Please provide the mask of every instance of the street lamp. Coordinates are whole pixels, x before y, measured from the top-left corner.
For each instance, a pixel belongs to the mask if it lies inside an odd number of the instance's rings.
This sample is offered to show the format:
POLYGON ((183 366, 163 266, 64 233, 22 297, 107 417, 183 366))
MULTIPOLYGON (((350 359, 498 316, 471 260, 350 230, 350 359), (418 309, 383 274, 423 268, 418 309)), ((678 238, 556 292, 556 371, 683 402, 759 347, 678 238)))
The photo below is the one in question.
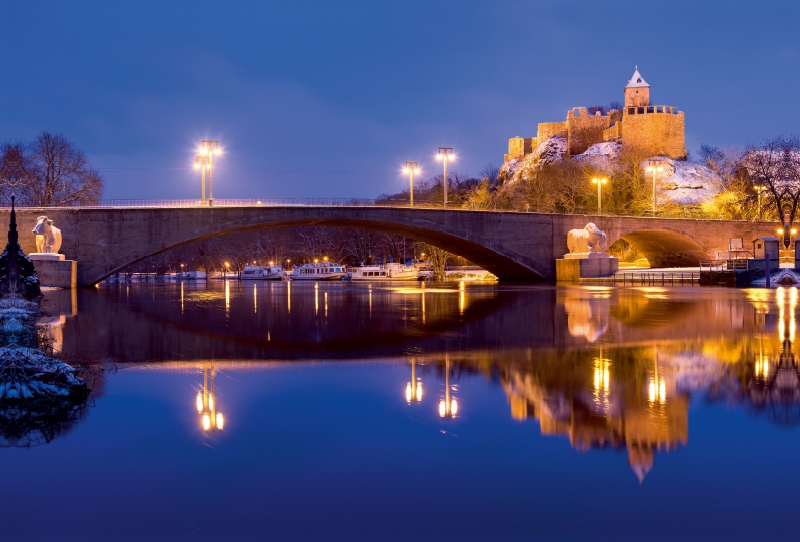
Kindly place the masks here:
POLYGON ((444 164, 444 208, 446 208, 448 203, 447 190, 448 186, 447 170, 448 162, 455 159, 453 152, 453 148, 439 147, 437 155, 437 160, 443 160, 444 164))
POLYGON ((206 206, 205 189, 205 173, 208 168, 210 173, 209 156, 202 154, 198 154, 196 157, 195 168, 201 170, 201 205, 206 206))
POLYGON ((653 216, 655 217, 657 214, 657 201, 656 182, 656 178, 657 174, 663 171, 663 166, 659 162, 655 161, 651 161, 646 170, 652 173, 653 177, 653 216))
POLYGON ((209 196, 208 205, 213 206, 213 154, 221 154, 221 151, 218 140, 203 140, 200 149, 200 154, 208 157, 209 183, 209 196))
POLYGON ((601 189, 602 185, 608 182, 608 178, 602 177, 604 178, 592 178, 592 182, 597 185, 598 195, 598 214, 602 214, 602 210, 601 189))
POLYGON ((410 174, 410 207, 413 207, 414 201, 413 195, 414 183, 414 175, 420 173, 418 162, 414 162, 406 161, 405 166, 403 172, 410 174))
POLYGON ((754 187, 757 192, 758 198, 758 211, 759 221, 763 220, 762 211, 762 196, 763 192, 768 188, 762 185, 758 185, 754 187))

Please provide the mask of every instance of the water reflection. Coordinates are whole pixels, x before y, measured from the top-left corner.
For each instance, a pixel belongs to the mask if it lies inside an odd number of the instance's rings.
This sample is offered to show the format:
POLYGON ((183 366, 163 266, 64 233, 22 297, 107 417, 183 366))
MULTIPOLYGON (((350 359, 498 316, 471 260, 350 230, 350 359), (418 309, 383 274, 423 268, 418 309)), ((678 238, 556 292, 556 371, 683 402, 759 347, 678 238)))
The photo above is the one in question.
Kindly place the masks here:
POLYGON ((216 374, 213 362, 207 362, 203 364, 203 379, 202 390, 197 392, 196 401, 196 407, 199 415, 202 428, 205 432, 214 431, 223 431, 225 420, 223 415, 217 408, 215 381, 216 374))
MULTIPOLYGON (((204 360, 203 388, 195 399, 204 431, 222 430, 225 420, 216 406, 214 362, 205 360, 403 359, 409 361, 411 371, 396 383, 394 390, 403 389, 406 403, 423 403, 423 386, 437 390, 429 409, 432 415, 452 420, 460 417, 462 394, 453 374, 481 374, 499 380, 510 405, 511 419, 536 421, 543 435, 564 435, 577 450, 625 449, 630 466, 640 480, 653 468, 656 455, 688 444, 688 405, 693 398, 736 404, 777 424, 796 424, 800 419, 800 375, 795 352, 798 291, 794 288, 771 290, 704 290, 696 288, 534 287, 489 286, 460 283, 450 288, 430 288, 423 285, 295 284, 243 285, 227 280, 219 285, 116 285, 79 293, 82 310, 72 317, 72 309, 52 310, 64 352, 129 362, 148 360, 204 360), (436 382, 424 382, 433 367, 441 371, 436 382)), ((69 305, 68 293, 48 292, 48 303, 69 305)))

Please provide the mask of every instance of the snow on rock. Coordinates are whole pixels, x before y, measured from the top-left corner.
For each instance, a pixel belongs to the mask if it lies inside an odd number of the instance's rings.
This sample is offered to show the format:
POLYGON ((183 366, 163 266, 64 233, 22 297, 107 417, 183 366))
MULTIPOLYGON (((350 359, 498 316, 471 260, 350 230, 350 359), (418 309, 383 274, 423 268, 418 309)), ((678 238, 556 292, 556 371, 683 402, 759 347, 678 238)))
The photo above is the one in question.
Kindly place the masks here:
POLYGON ((643 169, 647 167, 651 161, 658 161, 660 165, 664 167, 664 171, 656 176, 660 195, 675 203, 694 205, 713 199, 722 189, 723 180, 719 175, 703 165, 695 162, 676 161, 659 155, 643 161, 641 165, 643 169))
POLYGON ((591 146, 584 152, 573 157, 574 160, 594 166, 605 171, 610 171, 616 167, 615 161, 619 156, 622 146, 621 141, 604 141, 591 146))
POLYGON ((545 165, 557 163, 562 161, 564 155, 567 151, 567 141, 565 137, 559 136, 554 136, 539 144, 533 152, 522 159, 513 159, 506 162, 501 166, 499 176, 506 184, 510 184, 514 183, 527 174, 531 174, 545 165))

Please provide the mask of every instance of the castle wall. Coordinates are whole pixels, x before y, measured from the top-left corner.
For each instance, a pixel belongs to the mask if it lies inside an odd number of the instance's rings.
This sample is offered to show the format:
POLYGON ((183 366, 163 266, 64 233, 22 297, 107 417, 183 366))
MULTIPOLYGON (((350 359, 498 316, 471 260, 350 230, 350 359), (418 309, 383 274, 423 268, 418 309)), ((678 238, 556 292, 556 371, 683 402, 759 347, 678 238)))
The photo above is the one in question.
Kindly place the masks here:
POLYGON ((588 114, 587 109, 582 107, 571 109, 568 113, 566 122, 568 133, 568 151, 570 155, 582 153, 592 145, 604 141, 603 136, 604 130, 608 128, 610 124, 610 120, 609 116, 597 115, 592 115, 588 114))
POLYGON ((509 139, 508 146, 509 151, 505 156, 504 161, 507 161, 511 159, 521 159, 526 155, 532 153, 536 146, 536 138, 529 138, 516 137, 509 139))
POLYGON ((647 107, 626 108, 623 121, 615 126, 620 126, 623 145, 638 149, 648 154, 657 154, 666 156, 673 159, 682 159, 686 158, 685 137, 685 120, 684 113, 671 106, 651 106, 647 107))
POLYGON ((567 137, 567 122, 549 122, 547 123, 539 123, 537 137, 538 142, 543 142, 552 137, 559 136, 567 137))

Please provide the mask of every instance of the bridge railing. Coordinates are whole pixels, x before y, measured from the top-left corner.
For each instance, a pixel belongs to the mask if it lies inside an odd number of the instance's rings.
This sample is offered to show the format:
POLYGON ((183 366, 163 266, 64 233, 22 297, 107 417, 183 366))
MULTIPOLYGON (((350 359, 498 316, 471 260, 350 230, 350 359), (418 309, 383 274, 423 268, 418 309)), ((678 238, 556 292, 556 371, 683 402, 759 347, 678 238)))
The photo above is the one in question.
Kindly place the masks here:
MULTIPOLYGON (((410 208, 409 200, 350 198, 280 198, 214 199, 212 206, 199 199, 110 199, 91 204, 72 204, 65 207, 90 209, 95 208, 185 208, 222 207, 333 206, 387 207, 410 208)), ((547 211, 539 211, 526 207, 525 209, 483 208, 464 202, 449 202, 446 208, 454 210, 481 210, 554 214, 625 217, 653 217, 652 211, 637 213, 629 211, 598 213, 596 208, 574 208, 569 210, 547 211)), ((667 211, 658 211, 658 218, 693 218, 705 220, 735 220, 732 216, 721 213, 716 214, 700 213, 693 210, 681 210, 671 209, 667 211)), ((415 201, 413 207, 423 209, 440 209, 444 207, 441 201, 415 201)), ((0 208, 8 208, 8 203, 0 203, 0 208)), ((26 205, 20 205, 21 209, 26 205)))

